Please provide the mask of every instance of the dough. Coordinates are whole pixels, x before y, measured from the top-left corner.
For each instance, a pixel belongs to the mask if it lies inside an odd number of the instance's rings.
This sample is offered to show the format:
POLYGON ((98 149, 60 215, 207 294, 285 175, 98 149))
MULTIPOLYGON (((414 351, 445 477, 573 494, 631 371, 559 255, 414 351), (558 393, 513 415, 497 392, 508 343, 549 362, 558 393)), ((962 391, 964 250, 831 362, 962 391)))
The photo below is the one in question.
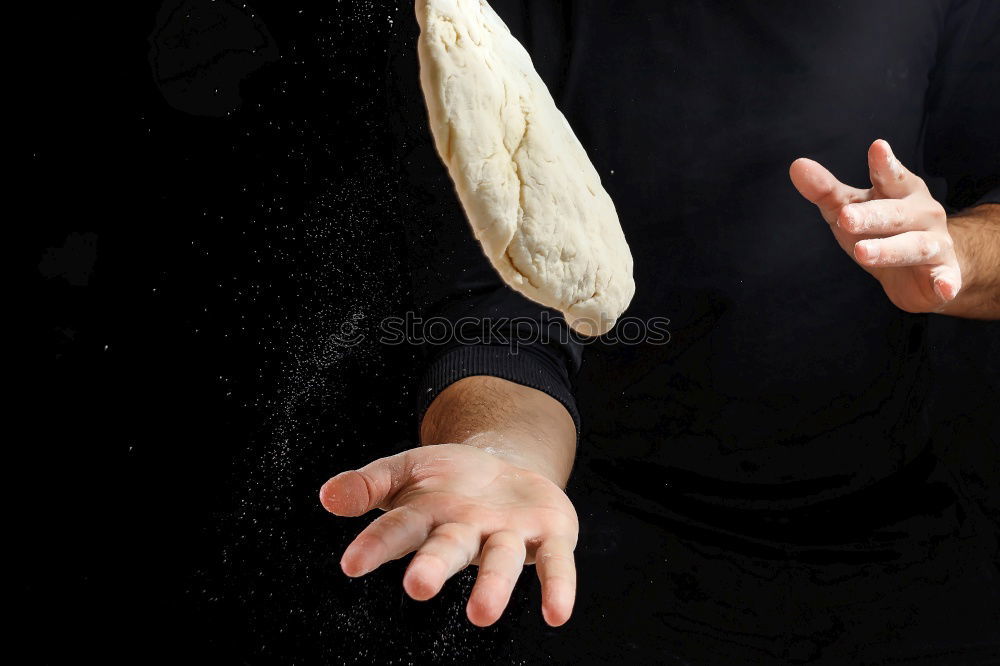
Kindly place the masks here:
POLYGON ((417 46, 421 65, 421 82, 438 153, 446 164, 470 223, 486 255, 507 284, 534 301, 561 311, 574 329, 589 336, 606 333, 628 306, 634 293, 633 261, 613 204, 587 154, 533 66, 529 55, 485 0, 416 0, 416 13, 422 32, 417 46))

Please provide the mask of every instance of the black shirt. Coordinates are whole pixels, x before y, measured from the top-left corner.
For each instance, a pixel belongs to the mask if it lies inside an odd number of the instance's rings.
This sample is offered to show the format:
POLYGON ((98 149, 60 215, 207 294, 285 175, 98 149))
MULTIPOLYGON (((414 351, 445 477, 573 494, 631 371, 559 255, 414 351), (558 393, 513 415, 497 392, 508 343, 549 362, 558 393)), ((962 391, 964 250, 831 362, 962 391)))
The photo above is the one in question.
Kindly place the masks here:
MULTIPOLYGON (((928 446, 927 316, 903 313, 891 304, 876 281, 840 249, 820 215, 791 185, 787 167, 799 155, 816 159, 849 185, 869 187, 866 150, 877 137, 887 139, 902 162, 927 179, 936 195, 952 209, 1000 199, 1000 102, 1000 3, 983 0, 846 0, 838 3, 615 0, 611 2, 492 2, 528 50, 615 200, 635 261, 636 294, 628 318, 669 318, 669 345, 491 340, 428 346, 428 368, 419 394, 422 410, 450 383, 468 375, 492 374, 544 390, 564 403, 581 427, 583 445, 600 452, 613 476, 617 457, 642 458, 641 470, 620 470, 623 479, 674 495, 671 504, 683 520, 757 543, 830 547, 856 538, 845 525, 863 512, 877 524, 884 508, 864 494, 878 488, 911 489, 928 446)), ((434 155, 415 78, 415 57, 400 70, 399 88, 407 111, 407 166, 414 187, 407 225, 412 237, 412 262, 424 317, 540 317, 543 309, 503 286, 477 247, 443 168, 434 155)))

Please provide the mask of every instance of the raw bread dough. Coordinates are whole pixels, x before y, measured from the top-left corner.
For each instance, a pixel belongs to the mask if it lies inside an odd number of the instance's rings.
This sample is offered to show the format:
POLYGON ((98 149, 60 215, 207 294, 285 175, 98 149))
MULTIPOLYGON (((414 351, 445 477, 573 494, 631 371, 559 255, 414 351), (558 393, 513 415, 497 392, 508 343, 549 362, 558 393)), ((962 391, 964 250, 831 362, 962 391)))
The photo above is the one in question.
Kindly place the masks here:
POLYGON ((613 204, 587 154, 533 66, 529 55, 485 0, 416 0, 416 13, 422 32, 417 46, 421 65, 421 81, 437 149, 447 167, 475 234, 492 265, 510 286, 536 302, 562 311, 572 328, 586 335, 601 335, 612 327, 634 295, 633 262, 613 204))

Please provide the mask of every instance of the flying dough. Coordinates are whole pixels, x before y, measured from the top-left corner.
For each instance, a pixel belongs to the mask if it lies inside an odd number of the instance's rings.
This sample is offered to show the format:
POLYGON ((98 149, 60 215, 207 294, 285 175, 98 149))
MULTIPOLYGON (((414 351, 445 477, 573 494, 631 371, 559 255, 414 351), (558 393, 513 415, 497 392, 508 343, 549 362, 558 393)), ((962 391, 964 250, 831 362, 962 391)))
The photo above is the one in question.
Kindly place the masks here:
POLYGON ((586 335, 601 335, 611 328, 629 304, 634 293, 633 262, 614 205, 584 149, 533 66, 529 55, 485 0, 416 0, 416 11, 421 30, 418 47, 422 85, 436 147, 451 176, 470 223, 485 254, 507 284, 534 301, 561 311, 574 329, 586 335))

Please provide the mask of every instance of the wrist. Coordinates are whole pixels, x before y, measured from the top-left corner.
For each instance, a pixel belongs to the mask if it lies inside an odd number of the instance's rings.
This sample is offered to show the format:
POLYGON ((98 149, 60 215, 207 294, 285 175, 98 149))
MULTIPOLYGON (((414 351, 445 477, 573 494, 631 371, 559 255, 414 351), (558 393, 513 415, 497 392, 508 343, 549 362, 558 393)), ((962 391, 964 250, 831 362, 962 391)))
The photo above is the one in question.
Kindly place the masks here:
POLYGON ((962 288, 957 298, 944 309, 942 313, 956 316, 988 319, 1000 317, 1000 261, 1000 204, 983 204, 948 216, 948 230, 953 242, 962 277, 962 288))
POLYGON ((508 433, 492 431, 485 431, 473 435, 459 443, 471 446, 500 459, 514 467, 541 475, 564 489, 567 479, 560 472, 559 466, 545 456, 537 453, 542 450, 539 442, 518 433, 508 433))
POLYGON ((421 427, 421 443, 425 445, 452 443, 462 443, 475 446, 514 465, 540 474, 563 488, 568 480, 575 457, 576 429, 573 419, 561 403, 543 392, 495 377, 476 376, 460 380, 442 391, 427 409, 421 427))

